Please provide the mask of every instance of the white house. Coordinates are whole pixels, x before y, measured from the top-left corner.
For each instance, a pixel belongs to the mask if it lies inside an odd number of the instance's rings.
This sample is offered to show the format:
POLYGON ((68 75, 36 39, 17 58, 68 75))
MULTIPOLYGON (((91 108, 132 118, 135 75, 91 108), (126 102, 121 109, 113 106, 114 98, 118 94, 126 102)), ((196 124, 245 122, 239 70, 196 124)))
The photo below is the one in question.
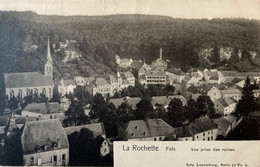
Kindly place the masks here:
POLYGON ((237 103, 233 98, 228 97, 223 99, 221 98, 220 98, 214 101, 214 106, 216 113, 218 113, 222 115, 229 115, 234 112, 235 112, 237 103))
POLYGON ((74 93, 74 89, 75 89, 77 85, 76 86, 76 81, 74 80, 66 80, 62 79, 59 84, 58 86, 58 90, 61 95, 63 96, 70 93, 74 93))

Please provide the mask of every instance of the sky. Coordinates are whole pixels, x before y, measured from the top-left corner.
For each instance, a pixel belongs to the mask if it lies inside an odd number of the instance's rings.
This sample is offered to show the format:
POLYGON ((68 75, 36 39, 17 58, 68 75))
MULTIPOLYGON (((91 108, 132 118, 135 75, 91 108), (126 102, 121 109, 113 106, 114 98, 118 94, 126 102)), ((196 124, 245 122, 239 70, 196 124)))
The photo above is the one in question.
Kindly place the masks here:
POLYGON ((241 18, 256 19, 260 20, 260 0, 0 0, 0 10, 9 11, 31 11, 35 12, 39 14, 50 15, 99 15, 122 14, 140 14, 163 15, 170 16, 176 18, 206 18, 210 19, 215 18, 241 18))

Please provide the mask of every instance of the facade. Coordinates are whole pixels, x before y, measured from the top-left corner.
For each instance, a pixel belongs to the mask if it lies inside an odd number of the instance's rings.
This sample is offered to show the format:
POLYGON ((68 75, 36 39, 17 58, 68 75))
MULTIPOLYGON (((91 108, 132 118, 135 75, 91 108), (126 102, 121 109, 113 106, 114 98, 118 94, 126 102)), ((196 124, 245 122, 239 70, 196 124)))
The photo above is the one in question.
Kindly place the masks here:
POLYGON ((30 95, 35 95, 40 96, 40 94, 43 94, 50 99, 53 97, 53 86, 54 88, 53 79, 53 68, 51 55, 50 51, 49 40, 48 38, 47 57, 47 61, 45 65, 44 75, 38 72, 32 72, 12 73, 5 73, 4 76, 5 92, 8 99, 12 99, 10 98, 15 97, 22 99, 27 96, 30 95))
POLYGON ((74 89, 76 88, 76 81, 74 80, 66 80, 62 79, 59 84, 58 87, 58 92, 63 96, 70 93, 74 93, 74 89))
POLYGON ((221 136, 225 137, 233 130, 234 130, 237 125, 237 121, 236 117, 232 116, 226 116, 224 117, 219 118, 215 119, 214 118, 214 122, 217 124, 218 128, 218 135, 221 136))
POLYGON ((170 84, 177 83, 181 83, 185 76, 185 73, 179 68, 170 68, 166 70, 166 73, 165 73, 168 78, 168 79, 170 83, 170 84))
POLYGON ((112 157, 113 153, 113 141, 114 139, 109 138, 105 138, 100 147, 100 155, 101 157, 105 157, 105 156, 110 154, 112 157))
POLYGON ((165 140, 165 138, 175 134, 174 128, 161 119, 149 119, 147 120, 136 120, 130 121, 126 124, 123 126, 119 128, 118 135, 119 139, 126 141, 161 141, 165 140))
POLYGON ((218 99, 222 97, 221 91, 216 87, 214 86, 207 92, 207 96, 209 96, 212 102, 213 102, 218 99))
POLYGON ((21 141, 23 157, 23 161, 25 166, 39 166, 37 165, 52 166, 56 165, 60 166, 64 166, 68 165, 69 159, 69 144, 67 136, 61 124, 58 120, 53 119, 51 120, 44 120, 40 121, 26 122, 21 136, 21 141))
POLYGON ((214 101, 214 106, 216 113, 218 113, 222 115, 229 115, 234 112, 235 112, 237 104, 237 102, 232 98, 230 98, 228 97, 223 99, 221 98, 214 101))
POLYGON ((21 115, 23 117, 38 117, 44 119, 59 119, 61 122, 65 117, 65 112, 64 110, 59 103, 55 102, 51 103, 33 103, 29 104, 22 110, 21 115))
POLYGON ((131 72, 119 72, 117 73, 118 85, 118 89, 121 90, 126 88, 130 86, 135 86, 135 78, 131 72))
POLYGON ((209 141, 216 140, 218 132, 218 128, 214 122, 207 116, 203 117, 201 117, 196 119, 191 123, 189 124, 187 128, 193 139, 193 141, 209 141))
POLYGON ((209 71, 206 71, 204 74, 204 78, 208 84, 220 84, 220 82, 219 75, 217 71, 211 71, 213 70, 209 71))
POLYGON ((99 93, 101 94, 105 97, 108 94, 113 95, 113 89, 112 91, 111 86, 109 82, 105 79, 101 77, 96 78, 94 81, 93 80, 87 88, 89 92, 93 95, 97 94, 95 93, 99 93))
POLYGON ((236 89, 229 89, 227 90, 221 90, 222 98, 228 98, 229 97, 235 99, 237 101, 239 101, 240 97, 241 99, 242 94, 240 90, 236 89))

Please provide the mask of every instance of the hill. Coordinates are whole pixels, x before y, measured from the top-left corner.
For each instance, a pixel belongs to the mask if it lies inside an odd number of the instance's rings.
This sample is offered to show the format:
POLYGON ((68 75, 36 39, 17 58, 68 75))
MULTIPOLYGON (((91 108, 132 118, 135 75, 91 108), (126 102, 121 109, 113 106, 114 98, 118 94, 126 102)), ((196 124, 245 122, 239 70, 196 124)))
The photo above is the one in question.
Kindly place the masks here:
POLYGON ((55 63, 55 76, 59 78, 64 76, 68 78, 80 74, 85 76, 94 75, 103 75, 117 71, 114 58, 116 53, 121 57, 145 60, 149 63, 159 56, 159 48, 163 47, 163 55, 164 59, 168 59, 172 65, 183 67, 197 67, 202 65, 198 57, 201 48, 211 48, 230 47, 253 51, 260 53, 260 25, 258 20, 236 19, 176 19, 165 16, 141 15, 121 15, 99 16, 47 16, 41 15, 31 12, 6 12, 2 11, 0 14, 0 72, 7 72, 32 71, 43 71, 43 64, 46 58, 47 36, 50 36, 50 40, 52 44, 52 52, 55 63), (67 62, 62 62, 68 50, 82 56, 67 62), (71 40, 66 48, 61 48, 60 44, 65 43, 71 40))

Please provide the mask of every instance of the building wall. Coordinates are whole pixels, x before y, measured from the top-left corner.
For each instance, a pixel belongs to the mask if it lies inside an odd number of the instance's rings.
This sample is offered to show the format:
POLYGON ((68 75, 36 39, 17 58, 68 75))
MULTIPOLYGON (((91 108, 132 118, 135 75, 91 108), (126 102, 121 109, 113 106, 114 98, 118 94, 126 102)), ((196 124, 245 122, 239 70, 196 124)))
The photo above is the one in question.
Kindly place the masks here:
POLYGON ((165 136, 157 136, 153 137, 150 137, 140 138, 128 139, 128 141, 161 141, 165 139, 165 136))
POLYGON ((14 97, 19 97, 19 95, 22 99, 23 98, 31 94, 32 91, 32 95, 34 95, 36 91, 39 97, 40 95, 40 94, 44 92, 45 89, 45 94, 48 99, 51 99, 53 96, 53 86, 42 86, 40 87, 30 87, 14 88, 6 88, 6 94, 8 97, 9 100, 11 91, 14 97), (21 93, 21 94, 19 93, 20 91, 21 93))
POLYGON ((164 84, 165 86, 166 82, 166 76, 146 76, 146 82, 147 86, 149 84, 164 84))
POLYGON ((182 138, 177 138, 178 141, 193 141, 193 137, 180 137, 182 138))
POLYGON ((216 129, 209 130, 195 135, 193 136, 193 140, 196 141, 209 141, 216 140, 218 132, 218 131, 217 127, 216 129))
POLYGON ((239 101, 241 97, 241 93, 229 93, 225 94, 222 94, 222 98, 225 98, 230 97, 236 100, 237 101, 239 101))
POLYGON ((221 98, 221 93, 217 88, 213 89, 213 88, 209 90, 207 94, 210 98, 212 102, 213 102, 218 99, 221 98))
POLYGON ((41 161, 41 165, 48 166, 59 165, 57 166, 68 165, 69 161, 69 149, 67 148, 65 149, 60 149, 43 152, 37 152, 33 154, 28 154, 23 156, 24 164, 24 166, 35 166, 39 165, 38 162, 39 159, 41 161), (55 164, 54 160, 54 156, 57 156, 57 161, 55 164), (65 160, 62 160, 62 156, 65 155, 65 160), (32 157, 34 161, 32 163, 31 161, 32 157))

